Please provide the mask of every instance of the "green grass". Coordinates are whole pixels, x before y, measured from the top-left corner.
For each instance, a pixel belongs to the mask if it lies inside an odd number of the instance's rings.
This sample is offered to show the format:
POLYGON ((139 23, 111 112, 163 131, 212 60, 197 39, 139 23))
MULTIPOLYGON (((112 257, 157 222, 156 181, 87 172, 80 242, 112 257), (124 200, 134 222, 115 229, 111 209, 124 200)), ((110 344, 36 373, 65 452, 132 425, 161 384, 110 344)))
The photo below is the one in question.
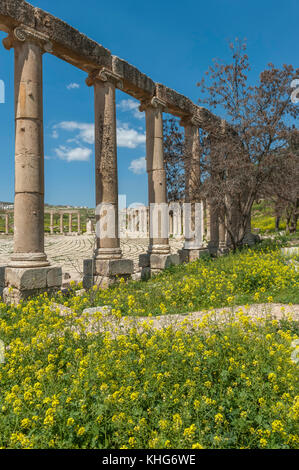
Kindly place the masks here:
MULTIPOLYGON (((274 205, 271 201, 263 200, 259 203, 254 203, 252 210, 252 228, 259 229, 260 234, 271 233, 271 234, 275 233, 275 212, 274 205)), ((286 229, 286 221, 284 215, 280 220, 279 230, 282 231, 286 229)), ((299 220, 297 226, 297 233, 299 230, 299 220)))
POLYGON ((56 300, 61 303, 80 311, 87 307, 102 305, 109 305, 122 315, 142 316, 180 313, 227 306, 269 302, 286 303, 299 303, 299 274, 280 252, 281 244, 267 241, 254 249, 244 249, 234 254, 232 253, 216 259, 207 257, 192 263, 175 266, 168 269, 147 281, 132 281, 125 283, 120 282, 108 289, 92 289, 81 297, 58 295, 56 300))

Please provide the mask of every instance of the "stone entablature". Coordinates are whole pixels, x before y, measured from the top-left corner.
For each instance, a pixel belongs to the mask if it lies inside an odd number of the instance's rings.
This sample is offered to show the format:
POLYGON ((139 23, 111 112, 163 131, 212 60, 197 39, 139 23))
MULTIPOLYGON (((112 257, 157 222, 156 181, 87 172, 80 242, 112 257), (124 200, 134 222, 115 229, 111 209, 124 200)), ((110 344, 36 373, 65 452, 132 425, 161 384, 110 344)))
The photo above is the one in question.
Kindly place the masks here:
MULTIPOLYGON (((30 31, 43 41, 48 52, 89 73, 105 68, 110 70, 122 80, 122 89, 128 94, 136 98, 145 100, 155 96, 164 100, 171 113, 177 116, 182 117, 196 114, 201 119, 201 127, 209 129, 212 121, 220 124, 220 119, 209 111, 195 104, 187 97, 159 83, 155 83, 152 79, 124 60, 116 56, 112 55, 110 51, 58 18, 24 1, 4 0, 0 3, 0 29, 9 33, 13 31, 18 35, 23 29, 30 35, 30 31)), ((5 40, 8 48, 11 39, 5 40)))

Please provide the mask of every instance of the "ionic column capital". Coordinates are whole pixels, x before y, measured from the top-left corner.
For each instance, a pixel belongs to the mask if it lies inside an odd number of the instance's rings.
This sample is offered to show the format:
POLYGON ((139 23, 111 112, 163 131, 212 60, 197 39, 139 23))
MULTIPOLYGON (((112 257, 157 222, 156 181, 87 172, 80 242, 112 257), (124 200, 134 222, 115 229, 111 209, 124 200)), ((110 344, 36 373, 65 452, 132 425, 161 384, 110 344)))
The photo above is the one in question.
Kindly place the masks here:
POLYGON ((201 127, 201 120, 195 115, 190 115, 182 118, 181 117, 180 124, 182 127, 192 126, 197 128, 201 127))
POLYGON ((163 100, 155 96, 148 100, 141 100, 141 103, 139 107, 139 111, 142 112, 151 107, 152 108, 158 109, 162 111, 167 112, 167 105, 166 101, 163 100))
POLYGON ((117 74, 110 70, 106 68, 102 68, 102 69, 98 71, 98 70, 90 72, 86 80, 87 87, 88 86, 93 86, 97 80, 104 83, 107 82, 113 83, 118 89, 122 89, 123 87, 123 82, 121 77, 117 74))
POLYGON ((4 40, 3 38, 3 43, 4 47, 8 50, 14 47, 19 42, 24 43, 25 41, 38 43, 41 48, 42 52, 46 52, 51 53, 53 50, 52 42, 50 40, 48 36, 33 29, 26 26, 20 25, 10 32, 8 36, 4 40))

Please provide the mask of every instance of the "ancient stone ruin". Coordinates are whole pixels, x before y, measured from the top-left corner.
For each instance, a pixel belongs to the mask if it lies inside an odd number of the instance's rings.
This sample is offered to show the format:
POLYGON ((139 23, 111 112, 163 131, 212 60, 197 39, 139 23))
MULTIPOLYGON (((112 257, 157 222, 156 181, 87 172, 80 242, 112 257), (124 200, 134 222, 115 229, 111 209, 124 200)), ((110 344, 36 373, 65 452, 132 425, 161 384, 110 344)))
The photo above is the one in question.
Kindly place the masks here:
MULTIPOLYGON (((14 302, 43 291, 58 289, 61 285, 61 268, 50 265, 44 250, 44 174, 42 74, 44 53, 52 54, 86 72, 86 84, 94 90, 95 132, 96 206, 100 208, 97 214, 97 221, 101 223, 106 215, 108 206, 114 208, 114 228, 114 237, 97 234, 96 247, 93 257, 85 262, 85 285, 91 285, 95 275, 108 283, 117 276, 129 277, 133 272, 133 261, 122 257, 118 227, 118 187, 115 92, 116 88, 140 100, 140 111, 145 111, 146 123, 146 156, 148 179, 149 205, 167 205, 166 178, 163 154, 163 111, 180 118, 185 130, 185 148, 192 156, 191 165, 188 169, 186 185, 186 203, 191 200, 192 183, 190 174, 198 169, 200 156, 198 137, 199 127, 208 131, 217 124, 220 134, 223 130, 223 121, 207 110, 194 104, 191 100, 162 84, 156 83, 132 65, 113 55, 101 45, 54 16, 21 0, 0 0, 0 29, 8 34, 3 43, 7 50, 13 49, 15 60, 15 192, 14 215, 14 251, 8 263, 0 268, 0 283, 5 301, 14 302)), ((169 234, 150 233, 148 252, 140 257, 140 263, 143 269, 150 273, 183 260, 187 261, 198 257, 205 248, 204 244, 194 245, 187 240, 180 256, 170 254, 169 234)), ((217 252, 218 248, 225 245, 225 229, 219 226, 217 216, 210 207, 209 217, 210 237, 209 246, 211 252, 217 252)), ((172 231, 178 231, 177 214, 172 213, 172 231)), ((150 209, 149 218, 154 217, 150 209)))

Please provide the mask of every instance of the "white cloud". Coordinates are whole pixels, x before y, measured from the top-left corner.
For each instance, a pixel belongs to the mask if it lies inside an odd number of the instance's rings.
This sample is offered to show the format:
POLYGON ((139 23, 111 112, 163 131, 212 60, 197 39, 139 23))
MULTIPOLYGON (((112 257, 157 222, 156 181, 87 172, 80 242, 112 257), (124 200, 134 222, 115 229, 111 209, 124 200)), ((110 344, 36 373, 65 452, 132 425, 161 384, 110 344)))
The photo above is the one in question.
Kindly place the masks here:
POLYGON ((68 131, 79 131, 78 134, 77 139, 81 140, 86 143, 91 144, 95 143, 94 142, 94 124, 75 122, 77 121, 63 121, 58 124, 54 126, 54 129, 58 129, 56 128, 62 129, 68 131))
POLYGON ((146 140, 146 136, 145 133, 140 133, 134 129, 130 129, 127 124, 122 124, 124 125, 119 125, 117 128, 117 143, 119 147, 135 148, 140 145, 144 144, 146 140))
MULTIPOLYGON (((62 121, 53 127, 54 130, 59 129, 72 132, 77 131, 77 135, 73 138, 68 140, 69 143, 74 142, 78 145, 82 142, 89 144, 94 144, 94 124, 77 122, 75 121, 62 121)), ((118 123, 117 130, 117 142, 118 146, 123 147, 130 148, 134 148, 145 143, 146 137, 144 132, 139 132, 134 129, 129 127, 128 123, 118 123)))
POLYGON ((52 133, 52 138, 57 139, 59 137, 58 132, 54 129, 52 133))
POLYGON ((117 108, 124 112, 128 111, 132 111, 134 117, 138 119, 143 119, 144 117, 143 113, 139 111, 139 109, 140 103, 131 99, 122 99, 118 105, 117 103, 117 108))
POLYGON ((73 83, 75 82, 69 84, 65 87, 69 90, 74 89, 76 89, 80 88, 80 85, 77 83, 73 83))
POLYGON ((55 149, 55 154, 56 152, 57 157, 68 162, 77 161, 88 161, 92 153, 92 150, 88 148, 84 147, 80 147, 72 148, 61 145, 55 149))
POLYGON ((144 174, 146 171, 146 158, 144 157, 140 157, 139 159, 135 159, 131 161, 129 168, 133 173, 138 174, 144 174))

